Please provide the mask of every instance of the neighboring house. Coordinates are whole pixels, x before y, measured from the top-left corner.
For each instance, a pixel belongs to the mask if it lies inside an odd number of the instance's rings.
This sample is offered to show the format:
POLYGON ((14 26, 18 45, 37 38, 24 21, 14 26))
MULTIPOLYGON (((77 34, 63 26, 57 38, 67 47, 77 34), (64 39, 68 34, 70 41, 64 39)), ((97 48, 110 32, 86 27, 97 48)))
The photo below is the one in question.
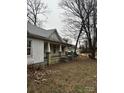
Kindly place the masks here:
POLYGON ((28 22, 27 25, 27 64, 41 63, 50 64, 58 62, 59 58, 65 55, 65 51, 67 51, 68 47, 73 46, 64 42, 64 41, 59 35, 56 29, 46 30, 33 25, 32 24, 28 22))

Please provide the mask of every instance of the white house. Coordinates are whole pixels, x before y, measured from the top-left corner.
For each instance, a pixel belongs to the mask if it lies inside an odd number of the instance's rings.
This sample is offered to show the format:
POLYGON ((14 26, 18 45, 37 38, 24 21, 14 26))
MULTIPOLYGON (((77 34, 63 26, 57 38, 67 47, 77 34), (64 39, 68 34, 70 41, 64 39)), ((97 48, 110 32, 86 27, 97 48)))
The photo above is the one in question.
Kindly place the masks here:
POLYGON ((32 24, 28 22, 27 25, 27 64, 42 63, 56 63, 59 59, 60 57, 65 55, 65 51, 69 45, 70 47, 71 45, 64 42, 64 41, 59 35, 56 29, 46 30, 33 25, 32 24))

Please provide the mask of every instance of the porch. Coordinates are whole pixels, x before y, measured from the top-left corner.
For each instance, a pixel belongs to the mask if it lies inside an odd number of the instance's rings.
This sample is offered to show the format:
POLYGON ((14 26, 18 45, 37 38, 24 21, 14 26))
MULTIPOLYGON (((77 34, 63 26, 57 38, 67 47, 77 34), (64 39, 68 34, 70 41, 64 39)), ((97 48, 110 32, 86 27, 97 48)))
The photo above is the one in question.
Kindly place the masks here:
POLYGON ((67 56, 66 55, 67 46, 64 44, 57 43, 53 42, 44 42, 44 59, 45 63, 50 64, 58 63, 60 60, 60 58, 67 56))

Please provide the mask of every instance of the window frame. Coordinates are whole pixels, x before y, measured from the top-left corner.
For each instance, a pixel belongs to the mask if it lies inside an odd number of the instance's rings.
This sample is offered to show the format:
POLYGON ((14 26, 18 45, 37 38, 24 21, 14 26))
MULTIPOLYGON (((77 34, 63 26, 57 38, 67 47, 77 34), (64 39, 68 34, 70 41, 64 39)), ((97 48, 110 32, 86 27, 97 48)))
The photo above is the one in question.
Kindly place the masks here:
POLYGON ((29 56, 27 52, 27 56, 29 57, 32 57, 32 40, 31 39, 27 39, 27 51, 28 53, 28 48, 30 48, 30 54, 29 56), (28 42, 29 40, 31 44, 30 43, 30 47, 28 47, 28 42))

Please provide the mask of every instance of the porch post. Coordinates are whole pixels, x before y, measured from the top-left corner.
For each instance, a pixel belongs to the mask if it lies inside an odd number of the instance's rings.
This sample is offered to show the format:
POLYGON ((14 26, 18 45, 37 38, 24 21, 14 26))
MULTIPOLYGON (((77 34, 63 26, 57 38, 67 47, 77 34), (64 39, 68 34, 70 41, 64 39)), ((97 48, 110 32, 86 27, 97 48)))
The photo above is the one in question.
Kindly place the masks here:
POLYGON ((60 43, 59 51, 59 55, 61 58, 62 48, 61 44, 60 43))
POLYGON ((47 46, 48 48, 47 52, 49 52, 50 54, 51 49, 50 48, 50 44, 49 41, 47 46))
POLYGON ((67 55, 68 48, 66 44, 65 49, 65 55, 67 55))
POLYGON ((50 51, 51 53, 50 44, 48 41, 47 48, 47 65, 49 65, 51 61, 51 58, 50 51))

